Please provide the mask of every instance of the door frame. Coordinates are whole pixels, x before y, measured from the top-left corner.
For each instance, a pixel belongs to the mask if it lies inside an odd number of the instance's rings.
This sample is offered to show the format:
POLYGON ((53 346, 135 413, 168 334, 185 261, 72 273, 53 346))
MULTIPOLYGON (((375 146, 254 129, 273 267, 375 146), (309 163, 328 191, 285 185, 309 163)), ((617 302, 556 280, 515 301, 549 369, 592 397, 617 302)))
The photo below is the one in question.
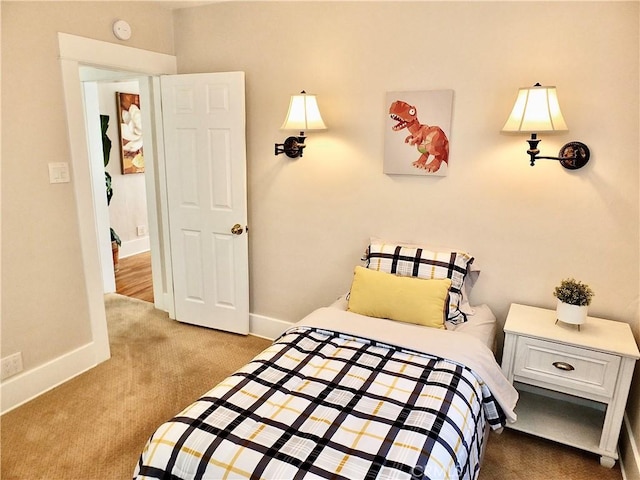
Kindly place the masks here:
MULTIPOLYGON (((152 265, 154 272, 154 295, 156 288, 162 288, 163 292, 155 305, 172 314, 173 307, 171 271, 167 256, 163 255, 164 246, 159 244, 161 238, 168 238, 166 212, 163 216, 162 203, 166 201, 166 189, 163 185, 161 168, 154 168, 163 164, 162 139, 157 137, 157 121, 154 117, 159 97, 157 86, 159 82, 158 75, 177 73, 177 61, 175 56, 138 49, 58 32, 58 41, 68 128, 72 170, 80 237, 87 300, 92 333, 94 365, 108 359, 110 354, 104 299, 94 195, 83 103, 83 90, 80 68, 86 66, 139 73, 141 99, 147 98, 150 108, 145 113, 147 124, 152 125, 151 130, 153 149, 145 150, 145 156, 148 161, 145 178, 147 191, 149 218, 149 232, 152 243, 152 265)), ((81 371, 91 366, 78 366, 81 371)))

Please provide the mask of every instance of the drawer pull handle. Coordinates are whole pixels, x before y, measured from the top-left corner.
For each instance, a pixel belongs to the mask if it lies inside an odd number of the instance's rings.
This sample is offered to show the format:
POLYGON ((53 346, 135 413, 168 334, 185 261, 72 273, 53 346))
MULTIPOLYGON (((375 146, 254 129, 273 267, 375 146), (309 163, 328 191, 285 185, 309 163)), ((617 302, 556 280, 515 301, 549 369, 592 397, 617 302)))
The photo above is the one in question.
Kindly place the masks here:
POLYGON ((564 362, 554 362, 552 365, 557 368, 561 370, 569 372, 575 370, 575 369, 571 364, 564 362))

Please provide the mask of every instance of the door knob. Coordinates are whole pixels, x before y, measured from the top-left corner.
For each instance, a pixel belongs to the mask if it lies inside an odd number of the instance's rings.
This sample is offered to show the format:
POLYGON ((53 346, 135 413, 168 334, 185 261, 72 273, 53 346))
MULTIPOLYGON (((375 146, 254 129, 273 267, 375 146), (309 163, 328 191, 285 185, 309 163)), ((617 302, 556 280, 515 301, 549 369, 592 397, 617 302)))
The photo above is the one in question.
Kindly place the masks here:
POLYGON ((243 232, 243 227, 239 224, 235 224, 231 229, 231 233, 235 235, 241 235, 243 232))

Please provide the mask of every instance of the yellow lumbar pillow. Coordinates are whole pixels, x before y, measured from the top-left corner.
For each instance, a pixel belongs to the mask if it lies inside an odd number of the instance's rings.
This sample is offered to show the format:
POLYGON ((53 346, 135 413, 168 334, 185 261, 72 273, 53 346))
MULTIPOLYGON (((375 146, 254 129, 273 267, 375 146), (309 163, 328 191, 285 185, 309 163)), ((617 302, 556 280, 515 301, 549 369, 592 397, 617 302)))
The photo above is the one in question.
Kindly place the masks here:
POLYGON ((355 269, 348 302, 348 311, 378 318, 384 318, 437 328, 444 328, 445 307, 451 283, 451 279, 425 279, 395 275, 358 266, 355 269))

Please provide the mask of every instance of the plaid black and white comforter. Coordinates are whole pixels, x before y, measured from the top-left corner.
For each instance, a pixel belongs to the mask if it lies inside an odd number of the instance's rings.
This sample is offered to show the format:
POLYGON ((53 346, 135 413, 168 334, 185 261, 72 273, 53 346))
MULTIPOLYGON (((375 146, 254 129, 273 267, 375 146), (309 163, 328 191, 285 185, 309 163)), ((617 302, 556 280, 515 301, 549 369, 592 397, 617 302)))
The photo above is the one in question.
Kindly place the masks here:
POLYGON ((505 424, 505 415, 486 385, 468 368, 460 364, 408 349, 320 328, 300 326, 290 330, 248 364, 225 380, 156 431, 148 442, 135 469, 134 478, 197 479, 245 478, 260 479, 292 479, 305 478, 354 480, 362 478, 475 479, 479 471, 485 424, 498 428, 505 424))

